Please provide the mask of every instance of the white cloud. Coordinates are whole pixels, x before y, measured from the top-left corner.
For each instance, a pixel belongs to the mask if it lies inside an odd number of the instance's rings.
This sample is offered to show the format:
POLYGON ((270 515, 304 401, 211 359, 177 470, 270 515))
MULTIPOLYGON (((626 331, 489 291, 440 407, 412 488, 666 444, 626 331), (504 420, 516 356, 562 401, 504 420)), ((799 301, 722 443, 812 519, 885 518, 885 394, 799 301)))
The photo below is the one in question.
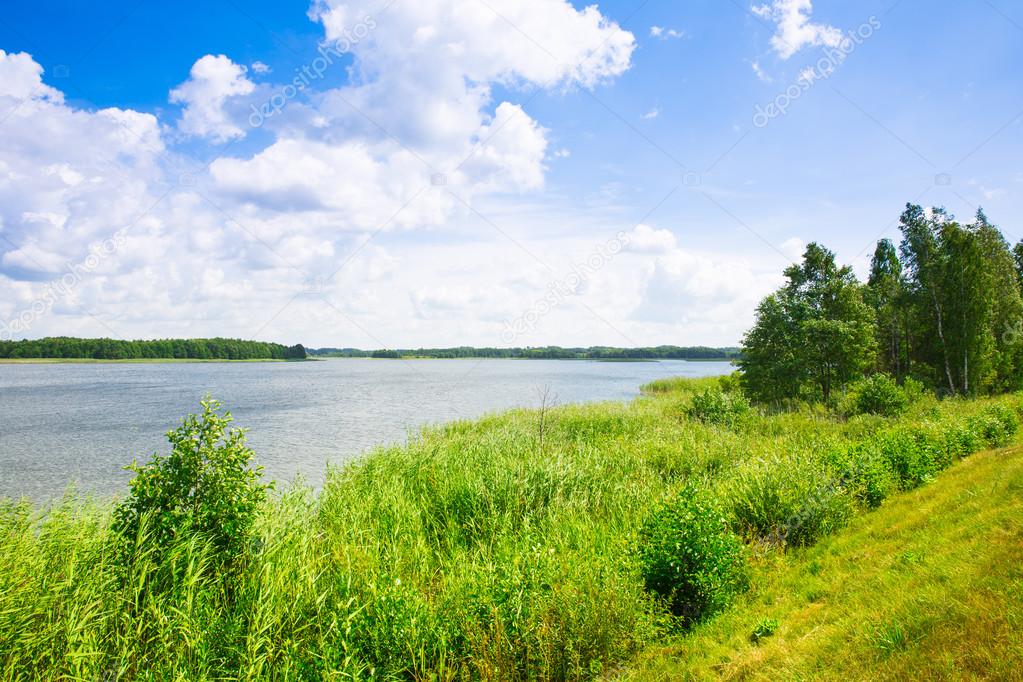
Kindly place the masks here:
POLYGON ((774 80, 765 72, 757 61, 753 61, 751 64, 753 70, 759 80, 766 83, 770 83, 774 80))
POLYGON ((825 46, 834 48, 839 46, 843 39, 843 34, 838 28, 825 24, 813 23, 810 19, 812 11, 812 0, 774 0, 769 4, 753 6, 752 10, 757 16, 774 22, 778 28, 771 40, 772 47, 782 59, 788 59, 805 47, 825 46))
POLYGON ((674 234, 666 229, 655 229, 645 224, 639 224, 632 230, 626 233, 627 239, 626 251, 641 253, 667 253, 677 248, 677 240, 674 234))
POLYGON ((794 237, 786 240, 780 244, 780 251, 790 260, 796 263, 801 262, 806 248, 806 243, 800 238, 794 237))
POLYGON ((659 109, 655 107, 642 115, 641 118, 645 120, 652 120, 658 117, 660 113, 659 109))
POLYGON ((272 70, 268 65, 261 61, 256 60, 252 63, 250 67, 254 73, 262 75, 268 73, 272 70))
POLYGON ((639 303, 631 315, 636 321, 675 326, 698 338, 713 338, 715 343, 736 343, 752 322, 755 308, 761 299, 780 285, 781 279, 776 257, 755 263, 740 257, 698 252, 675 248, 658 255, 648 267, 639 303))
POLYGON ((170 92, 170 102, 184 104, 184 109, 178 127, 183 132, 190 135, 210 138, 216 142, 223 142, 230 139, 244 136, 245 132, 225 111, 225 105, 229 98, 251 94, 256 87, 246 76, 246 68, 233 62, 224 55, 206 55, 195 62, 191 69, 189 79, 170 92))
POLYGON ((664 28, 664 27, 653 25, 650 29, 650 36, 661 40, 678 39, 685 37, 685 32, 680 30, 664 28))

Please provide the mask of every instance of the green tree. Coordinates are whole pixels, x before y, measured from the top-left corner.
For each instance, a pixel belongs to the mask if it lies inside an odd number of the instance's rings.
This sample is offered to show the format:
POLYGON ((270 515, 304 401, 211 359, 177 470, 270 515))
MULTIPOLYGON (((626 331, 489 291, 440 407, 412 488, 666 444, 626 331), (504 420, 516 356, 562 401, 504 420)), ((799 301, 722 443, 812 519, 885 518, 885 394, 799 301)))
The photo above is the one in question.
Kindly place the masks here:
POLYGON ((244 431, 236 428, 228 429, 232 419, 230 413, 218 414, 221 406, 218 401, 208 398, 201 402, 202 414, 187 416, 179 427, 166 435, 173 449, 168 456, 155 455, 145 466, 134 463, 127 468, 136 474, 129 484, 130 496, 115 509, 114 526, 129 557, 137 550, 152 548, 162 552, 190 533, 199 533, 213 542, 221 567, 229 567, 242 558, 247 550, 255 514, 271 486, 261 483, 262 467, 252 467, 254 454, 245 444, 244 431), (145 547, 136 546, 141 536, 146 543, 145 547))
POLYGON ((1019 386, 1023 358, 1015 334, 1005 333, 1018 327, 1023 311, 1017 262, 1002 234, 979 209, 972 224, 960 224, 943 209, 935 208, 928 214, 920 206, 908 205, 902 216, 903 241, 900 248, 905 266, 906 306, 913 321, 914 337, 918 340, 913 349, 913 364, 953 395, 1009 390, 1019 386))
POLYGON ((876 351, 874 314, 864 302, 862 288, 848 266, 838 267, 832 252, 812 242, 807 248, 802 263, 785 269, 787 283, 777 292, 766 298, 758 307, 756 323, 744 339, 741 366, 746 387, 755 399, 767 402, 804 395, 829 400, 834 389, 864 374, 874 361, 876 351))
POLYGON ((891 373, 900 382, 910 370, 910 347, 909 324, 905 311, 906 296, 902 268, 896 248, 890 240, 884 238, 878 242, 871 264, 870 273, 864 298, 874 311, 877 331, 877 339, 879 350, 879 364, 882 369, 891 373))

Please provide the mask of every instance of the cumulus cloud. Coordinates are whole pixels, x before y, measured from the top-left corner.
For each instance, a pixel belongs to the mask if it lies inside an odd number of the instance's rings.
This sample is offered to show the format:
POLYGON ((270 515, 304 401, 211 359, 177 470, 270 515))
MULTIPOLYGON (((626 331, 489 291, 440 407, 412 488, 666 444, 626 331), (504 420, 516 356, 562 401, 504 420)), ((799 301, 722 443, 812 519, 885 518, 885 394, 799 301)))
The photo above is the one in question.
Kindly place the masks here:
POLYGON ((843 39, 842 33, 838 28, 825 24, 811 22, 812 0, 772 0, 772 3, 754 6, 751 10, 758 16, 776 23, 777 29, 771 40, 772 47, 782 59, 788 59, 806 47, 824 46, 833 48, 839 46, 843 39))
POLYGON ((222 142, 245 135, 244 130, 232 120, 224 106, 230 98, 247 95, 254 91, 255 85, 246 77, 246 68, 235 63, 225 55, 206 55, 195 62, 191 69, 189 79, 170 92, 170 102, 183 104, 184 108, 178 127, 183 132, 190 135, 209 138, 216 142, 222 142))
POLYGON ((602 16, 594 6, 579 11, 563 0, 526 0, 495 12, 482 3, 469 5, 453 0, 428 0, 373 16, 379 5, 368 0, 319 0, 310 8, 310 17, 323 24, 327 41, 351 50, 353 83, 322 93, 315 103, 317 126, 283 131, 271 146, 248 159, 220 159, 210 167, 219 188, 266 211, 333 211, 320 221, 341 229, 375 230, 396 210, 401 214, 388 225, 403 227, 436 225, 479 193, 534 190, 543 186, 548 143, 546 129, 514 102, 492 102, 491 87, 498 84, 512 88, 589 88, 624 72, 629 66, 635 38, 602 16))
POLYGON ((781 283, 776 260, 753 262, 745 258, 695 252, 679 248, 671 248, 658 253, 646 271, 640 302, 631 315, 637 321, 683 326, 686 330, 700 330, 699 337, 706 338, 738 340, 743 330, 749 327, 757 303, 781 283))
MULTIPOLYGON (((464 204, 509 192, 530 192, 543 186, 549 152, 548 130, 513 100, 518 91, 594 88, 629 69, 635 39, 591 7, 579 11, 564 0, 526 0, 496 14, 481 4, 467 8, 455 1, 433 0, 391 7, 363 40, 348 42, 352 59, 349 83, 288 104, 297 113, 292 120, 267 126, 270 140, 261 148, 215 159, 207 169, 175 148, 173 129, 150 114, 114 108, 91 111, 66 104, 60 91, 42 83, 42 68, 29 54, 0 54, 0 178, 0 321, 9 320, 42 296, 47 283, 83 259, 92 243, 125 229, 126 239, 25 335, 56 333, 123 336, 228 334, 306 342, 352 324, 338 313, 375 316, 373 329, 403 329, 407 319, 428 320, 434 310, 459 302, 458 293, 477 289, 481 273, 494 272, 508 253, 507 242, 492 245, 477 273, 462 280, 464 248, 412 269, 420 254, 365 243, 381 229, 444 229, 470 215, 464 204), (425 282, 452 278, 449 291, 412 293, 425 282), (495 102, 490 89, 499 85, 508 95, 495 102), (178 183, 184 171, 196 174, 186 187, 178 183), (533 37, 542 49, 509 25, 511 21, 533 37), (380 312, 395 309, 393 320, 380 312)), ((182 107, 177 132, 218 143, 245 136, 248 104, 274 85, 254 86, 246 68, 224 55, 207 55, 194 62, 187 79, 168 96, 182 107)), ((379 6, 368 2, 315 2, 309 15, 323 24, 327 41, 338 41, 379 6)), ((476 320, 491 319, 508 300, 499 285, 492 294, 464 299, 476 320)), ((251 73, 269 73, 258 62, 251 73)))
POLYGON ((0 109, 6 117, 0 129, 0 230, 2 237, 0 267, 12 268, 20 277, 39 278, 48 277, 70 260, 80 257, 86 242, 109 236, 113 225, 127 223, 135 206, 150 194, 150 184, 158 181, 157 157, 165 151, 155 116, 111 107, 88 113, 67 106, 60 92, 42 83, 42 68, 28 54, 0 52, 0 109))
POLYGON ((639 224, 626 234, 627 238, 625 249, 632 252, 641 253, 667 253, 675 249, 677 245, 677 240, 674 234, 666 229, 657 229, 645 224, 639 224))

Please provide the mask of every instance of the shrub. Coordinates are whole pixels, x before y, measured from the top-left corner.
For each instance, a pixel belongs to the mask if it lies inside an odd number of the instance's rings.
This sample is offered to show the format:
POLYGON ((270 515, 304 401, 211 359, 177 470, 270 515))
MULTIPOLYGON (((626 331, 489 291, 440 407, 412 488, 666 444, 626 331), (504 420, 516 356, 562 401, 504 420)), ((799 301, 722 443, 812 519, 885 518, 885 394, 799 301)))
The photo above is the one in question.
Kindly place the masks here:
POLYGON ((686 486, 673 498, 654 511, 642 526, 639 555, 646 589, 662 598, 675 616, 679 617, 685 626, 715 613, 729 604, 734 595, 745 589, 747 582, 743 546, 740 539, 728 529, 722 512, 718 505, 692 484, 686 486))
POLYGON ((1007 444, 1019 429, 1019 421, 1017 415, 1012 409, 1004 405, 996 404, 988 407, 979 415, 973 419, 971 425, 983 441, 990 447, 997 447, 1007 444))
POLYGON ((898 478, 901 489, 906 490, 914 488, 931 479, 941 469, 940 460, 937 456, 942 450, 941 444, 935 447, 924 434, 905 428, 898 428, 881 435, 877 442, 878 450, 898 478))
POLYGON ((221 404, 209 398, 201 402, 202 414, 189 414, 179 427, 166 435, 173 448, 168 456, 154 455, 149 463, 141 466, 135 462, 126 468, 136 474, 129 484, 130 496, 116 507, 114 525, 129 556, 140 550, 161 552, 191 534, 201 534, 210 541, 216 554, 215 561, 222 567, 244 554, 248 547, 251 527, 258 506, 265 498, 269 485, 261 484, 262 467, 252 468, 253 451, 245 446, 245 432, 236 428, 226 431, 233 419, 229 413, 219 415, 221 404), (146 547, 135 547, 140 537, 145 537, 146 547))
MULTIPOLYGON (((904 412, 910 401, 906 390, 899 386, 893 378, 885 374, 876 374, 851 384, 848 390, 842 412, 849 416, 861 414, 872 414, 887 417, 898 416, 904 412)), ((916 381, 911 390, 916 394, 916 381)))
POLYGON ((854 510, 846 481, 836 476, 824 463, 807 456, 794 456, 751 463, 737 472, 729 493, 733 515, 738 525, 752 538, 784 545, 805 546, 813 544, 820 538, 842 527, 854 510))
POLYGON ((878 450, 873 441, 851 446, 846 470, 854 496, 869 508, 876 508, 899 487, 899 478, 893 470, 890 463, 878 450))
POLYGON ((775 634, 779 626, 779 622, 775 619, 771 618, 763 618, 755 625, 750 635, 750 640, 755 643, 759 642, 760 640, 775 634))
POLYGON ((693 395, 691 404, 687 410, 687 414, 690 418, 707 423, 722 424, 730 424, 750 411, 750 403, 740 392, 733 393, 711 389, 707 389, 693 395))

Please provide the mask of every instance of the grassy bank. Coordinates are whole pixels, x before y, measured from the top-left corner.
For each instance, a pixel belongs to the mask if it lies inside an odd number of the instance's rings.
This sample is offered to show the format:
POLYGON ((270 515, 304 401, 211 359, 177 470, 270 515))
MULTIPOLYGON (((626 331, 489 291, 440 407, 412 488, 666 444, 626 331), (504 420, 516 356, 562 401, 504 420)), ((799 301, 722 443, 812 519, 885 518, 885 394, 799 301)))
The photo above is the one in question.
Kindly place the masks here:
MULTIPOLYGON (((188 679, 273 677, 283 679, 417 678, 572 679, 617 675, 640 657, 654 675, 662 663, 642 656, 653 648, 679 642, 689 624, 649 589, 650 523, 683 491, 696 487, 720 505, 721 522, 744 539, 752 591, 722 616, 697 619, 695 636, 712 637, 714 624, 734 619, 739 637, 749 636, 743 602, 763 593, 763 583, 813 547, 872 508, 916 487, 924 500, 939 472, 972 452, 1009 442, 1017 427, 1021 400, 1014 396, 973 401, 918 400, 898 419, 869 416, 840 419, 818 409, 767 416, 745 407, 726 379, 660 382, 635 402, 567 406, 548 411, 520 410, 429 430, 405 447, 382 449, 348 467, 332 470, 318 496, 300 486, 276 492, 260 510, 249 549, 228 572, 211 569, 214 548, 206 537, 183 533, 165 554, 143 551, 124 561, 111 530, 111 505, 69 498, 45 513, 10 502, 0 507, 0 675, 4 678, 188 679)), ((755 612, 792 628, 785 615, 755 612)), ((798 587, 782 580, 778 594, 798 587)))
POLYGON ((724 613, 673 644, 646 651, 622 680, 731 679, 812 679, 827 671, 827 677, 838 679, 1020 679, 1023 659, 1023 448, 981 452, 960 463, 927 487, 892 498, 876 511, 852 521, 848 528, 805 551, 769 552, 757 559, 751 590, 724 613), (757 640, 752 634, 769 622, 775 632, 757 640))

